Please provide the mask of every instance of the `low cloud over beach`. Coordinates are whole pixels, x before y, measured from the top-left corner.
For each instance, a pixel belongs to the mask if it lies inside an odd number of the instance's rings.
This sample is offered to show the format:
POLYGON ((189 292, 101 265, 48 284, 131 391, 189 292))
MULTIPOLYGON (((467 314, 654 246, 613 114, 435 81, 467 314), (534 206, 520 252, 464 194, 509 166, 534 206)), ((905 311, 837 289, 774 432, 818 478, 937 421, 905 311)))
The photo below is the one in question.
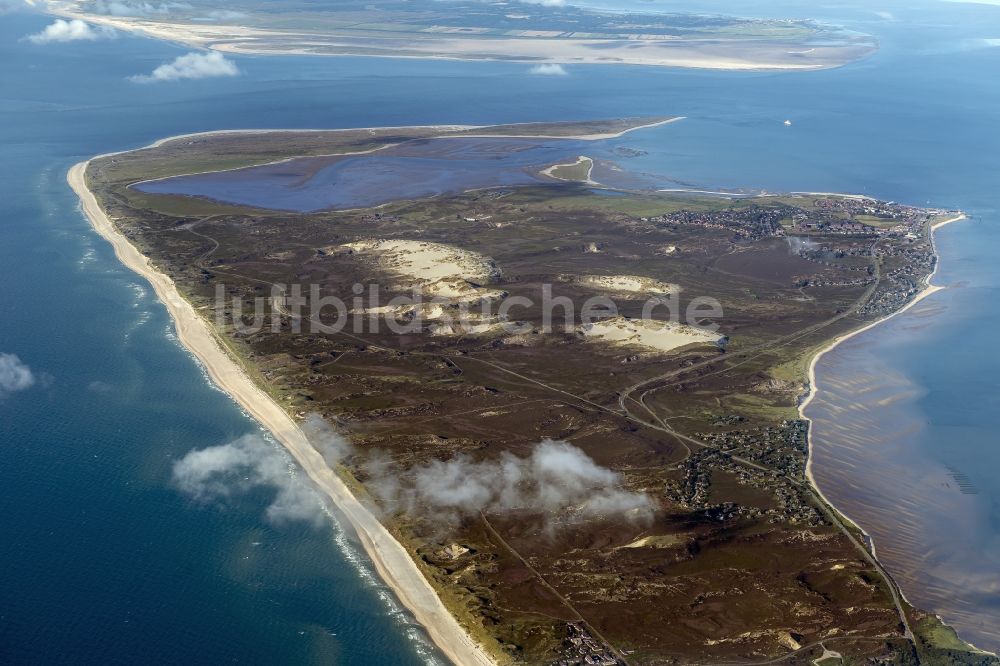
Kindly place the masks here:
MULTIPOLYGON (((505 452, 496 460, 476 460, 462 453, 447 460, 434 460, 405 469, 390 461, 381 450, 368 454, 363 462, 367 486, 385 511, 432 516, 446 525, 482 512, 501 514, 524 510, 539 515, 552 528, 551 519, 557 516, 564 522, 577 522, 604 517, 646 520, 652 516, 654 504, 645 494, 624 490, 620 474, 596 464, 586 453, 569 443, 547 439, 536 445, 524 458, 505 452)), ((324 516, 324 506, 310 485, 300 478, 294 465, 278 447, 257 434, 248 434, 225 444, 191 451, 173 466, 173 483, 198 503, 219 503, 255 489, 268 488, 276 493, 265 514, 273 525, 298 519, 318 525, 324 516)), ((303 430, 331 468, 355 453, 349 442, 315 414, 304 421, 303 430)))
POLYGON ((309 484, 303 482, 289 457, 276 445, 257 434, 248 434, 224 444, 191 451, 173 466, 173 482, 180 490, 199 503, 223 503, 232 498, 260 488, 273 490, 276 494, 266 510, 266 517, 271 524, 280 525, 293 521, 303 521, 318 525, 324 517, 324 507, 319 497, 309 484))

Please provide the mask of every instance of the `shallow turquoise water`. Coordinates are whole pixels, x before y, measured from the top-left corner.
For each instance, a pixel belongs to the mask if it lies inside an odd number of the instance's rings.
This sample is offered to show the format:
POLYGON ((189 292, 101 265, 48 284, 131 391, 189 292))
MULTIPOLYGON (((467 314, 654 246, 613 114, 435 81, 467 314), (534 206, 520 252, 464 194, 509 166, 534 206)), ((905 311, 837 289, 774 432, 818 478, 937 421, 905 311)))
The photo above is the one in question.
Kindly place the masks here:
POLYGON ((955 285, 887 328, 873 331, 820 370, 831 389, 862 371, 880 377, 894 411, 867 412, 881 434, 859 445, 818 424, 818 476, 827 493, 875 535, 879 551, 912 600, 958 621, 965 634, 985 647, 1000 647, 987 630, 1000 625, 1000 577, 995 555, 1000 527, 1000 453, 994 425, 1000 363, 995 347, 1000 269, 996 201, 1000 168, 1000 51, 980 40, 1000 37, 1000 9, 969 5, 913 9, 893 3, 888 7, 904 22, 883 20, 867 10, 831 9, 879 36, 884 49, 869 60, 837 70, 804 74, 743 74, 638 68, 569 67, 567 77, 532 77, 521 65, 324 58, 237 58, 243 77, 140 87, 125 80, 185 51, 169 45, 132 38, 37 48, 18 39, 47 23, 41 16, 0 16, 0 199, 2 206, 0 352, 15 353, 35 371, 40 384, 0 401, 0 509, 4 516, 0 558, 0 661, 7 663, 420 663, 434 656, 404 615, 391 612, 383 587, 361 574, 352 546, 338 544, 336 528, 272 527, 263 518, 267 494, 240 498, 223 507, 196 505, 170 486, 170 465, 188 450, 225 442, 257 427, 205 380, 196 364, 172 339, 170 323, 148 288, 120 265, 79 214, 63 177, 70 164, 97 153, 132 148, 174 133, 238 127, 343 127, 437 123, 483 124, 657 114, 689 116, 684 122, 631 134, 618 144, 648 152, 622 164, 700 188, 752 188, 864 192, 901 201, 967 209, 975 219, 942 231, 940 284, 955 285), (849 484, 861 468, 882 481, 873 495, 849 484), (977 494, 962 493, 952 469, 970 482, 977 494))

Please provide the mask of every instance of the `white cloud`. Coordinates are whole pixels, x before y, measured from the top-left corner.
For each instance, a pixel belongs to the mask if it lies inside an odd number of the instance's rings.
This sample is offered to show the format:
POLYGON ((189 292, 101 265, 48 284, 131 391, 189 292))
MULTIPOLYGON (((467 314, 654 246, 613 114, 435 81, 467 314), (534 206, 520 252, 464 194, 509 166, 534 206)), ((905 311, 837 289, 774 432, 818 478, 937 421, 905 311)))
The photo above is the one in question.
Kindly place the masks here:
POLYGON ((105 26, 93 26, 79 19, 66 20, 57 18, 53 23, 47 26, 41 31, 26 38, 31 42, 37 44, 42 44, 78 41, 93 41, 101 39, 113 38, 117 35, 113 29, 105 26))
MULTIPOLYGON (((656 504, 647 494, 624 489, 621 474, 597 464, 579 448, 563 441, 544 440, 522 458, 506 452, 493 459, 477 460, 461 453, 447 460, 433 460, 404 468, 390 461, 382 450, 364 453, 364 484, 385 510, 426 517, 445 526, 481 512, 499 513, 526 512, 540 520, 548 528, 595 519, 645 521, 652 517, 656 504)), ((298 520, 319 524, 325 516, 323 504, 311 486, 300 478, 300 473, 281 449, 257 435, 246 435, 228 443, 189 452, 173 468, 173 484, 196 501, 216 504, 258 488, 268 488, 276 493, 266 511, 267 520, 277 524, 298 520)), ((319 416, 308 416, 301 429, 331 468, 359 453, 319 416)))
POLYGON ((0 400, 12 393, 28 389, 36 384, 36 379, 31 369, 14 354, 0 353, 0 400))
POLYGON ((279 525, 294 521, 304 521, 318 526, 325 518, 324 506, 312 487, 301 479, 287 456, 260 436, 254 434, 244 436, 225 444, 191 451, 173 466, 173 481, 178 488, 195 500, 204 503, 219 502, 254 489, 265 488, 274 491, 273 500, 266 510, 268 522, 279 525))
POLYGON ((532 4, 539 5, 547 7, 560 7, 565 6, 566 3, 565 0, 521 0, 519 1, 525 4, 532 4))
POLYGON ((247 18, 247 14, 242 12, 229 10, 214 10, 207 13, 206 18, 213 20, 217 20, 222 21, 227 20, 234 21, 247 18))
POLYGON ((353 453, 353 448, 350 442, 338 433, 318 414, 310 414, 303 420, 302 429, 310 443, 323 457, 325 461, 330 467, 334 467, 344 459, 353 453))
POLYGON ((561 64, 540 64, 531 68, 531 73, 535 75, 556 76, 564 76, 568 74, 561 64))
POLYGON ((653 513, 654 503, 644 494, 623 489, 619 473, 598 465, 580 449, 565 442, 544 439, 525 458, 503 453, 498 459, 478 461, 461 454, 446 461, 433 460, 401 472, 378 458, 369 464, 367 484, 388 508, 416 515, 427 514, 439 520, 455 520, 484 511, 498 513, 525 511, 540 514, 545 521, 557 516, 570 521, 600 517, 647 519, 653 513))
POLYGON ((147 75, 139 75, 131 77, 132 82, 146 83, 231 76, 239 75, 240 71, 235 64, 218 52, 202 53, 192 52, 177 58, 171 62, 159 66, 147 75))

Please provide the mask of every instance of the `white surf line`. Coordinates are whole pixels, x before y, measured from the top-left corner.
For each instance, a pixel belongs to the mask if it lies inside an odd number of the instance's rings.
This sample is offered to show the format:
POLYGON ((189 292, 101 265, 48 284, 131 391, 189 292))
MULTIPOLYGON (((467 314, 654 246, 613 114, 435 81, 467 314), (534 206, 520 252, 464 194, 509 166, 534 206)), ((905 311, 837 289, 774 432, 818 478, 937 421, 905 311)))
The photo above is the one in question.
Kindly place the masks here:
POLYGON ((269 396, 257 386, 231 356, 210 324, 182 297, 171 279, 154 268, 150 261, 113 224, 86 185, 85 175, 89 160, 73 166, 67 175, 68 182, 81 201, 81 208, 96 231, 112 245, 118 260, 148 281, 174 321, 179 341, 198 359, 212 380, 276 438, 295 458, 316 486, 331 500, 350 523, 383 581, 425 629, 434 643, 452 662, 461 666, 492 666, 497 663, 463 628, 447 609, 408 553, 368 509, 357 500, 340 477, 330 468, 289 415, 269 396))

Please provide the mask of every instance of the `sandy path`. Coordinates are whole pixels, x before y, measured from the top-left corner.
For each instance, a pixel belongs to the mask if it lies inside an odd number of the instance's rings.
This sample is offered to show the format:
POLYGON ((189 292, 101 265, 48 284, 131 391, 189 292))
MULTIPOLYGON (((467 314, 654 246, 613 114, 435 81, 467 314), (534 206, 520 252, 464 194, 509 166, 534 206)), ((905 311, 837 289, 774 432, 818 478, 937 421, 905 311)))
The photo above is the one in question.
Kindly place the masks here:
POLYGON ((354 529, 380 576, 428 633, 435 644, 452 662, 462 665, 487 665, 496 663, 463 629, 446 608, 404 548, 354 496, 309 442, 297 425, 282 408, 254 384, 220 344, 213 329, 178 292, 172 280, 154 268, 146 257, 117 230, 86 186, 84 176, 89 161, 77 164, 68 172, 67 181, 80 199, 83 211, 97 232, 113 246, 116 255, 125 266, 142 276, 149 282, 173 319, 179 340, 202 363, 212 380, 267 429, 292 454, 316 485, 339 509, 354 529))

